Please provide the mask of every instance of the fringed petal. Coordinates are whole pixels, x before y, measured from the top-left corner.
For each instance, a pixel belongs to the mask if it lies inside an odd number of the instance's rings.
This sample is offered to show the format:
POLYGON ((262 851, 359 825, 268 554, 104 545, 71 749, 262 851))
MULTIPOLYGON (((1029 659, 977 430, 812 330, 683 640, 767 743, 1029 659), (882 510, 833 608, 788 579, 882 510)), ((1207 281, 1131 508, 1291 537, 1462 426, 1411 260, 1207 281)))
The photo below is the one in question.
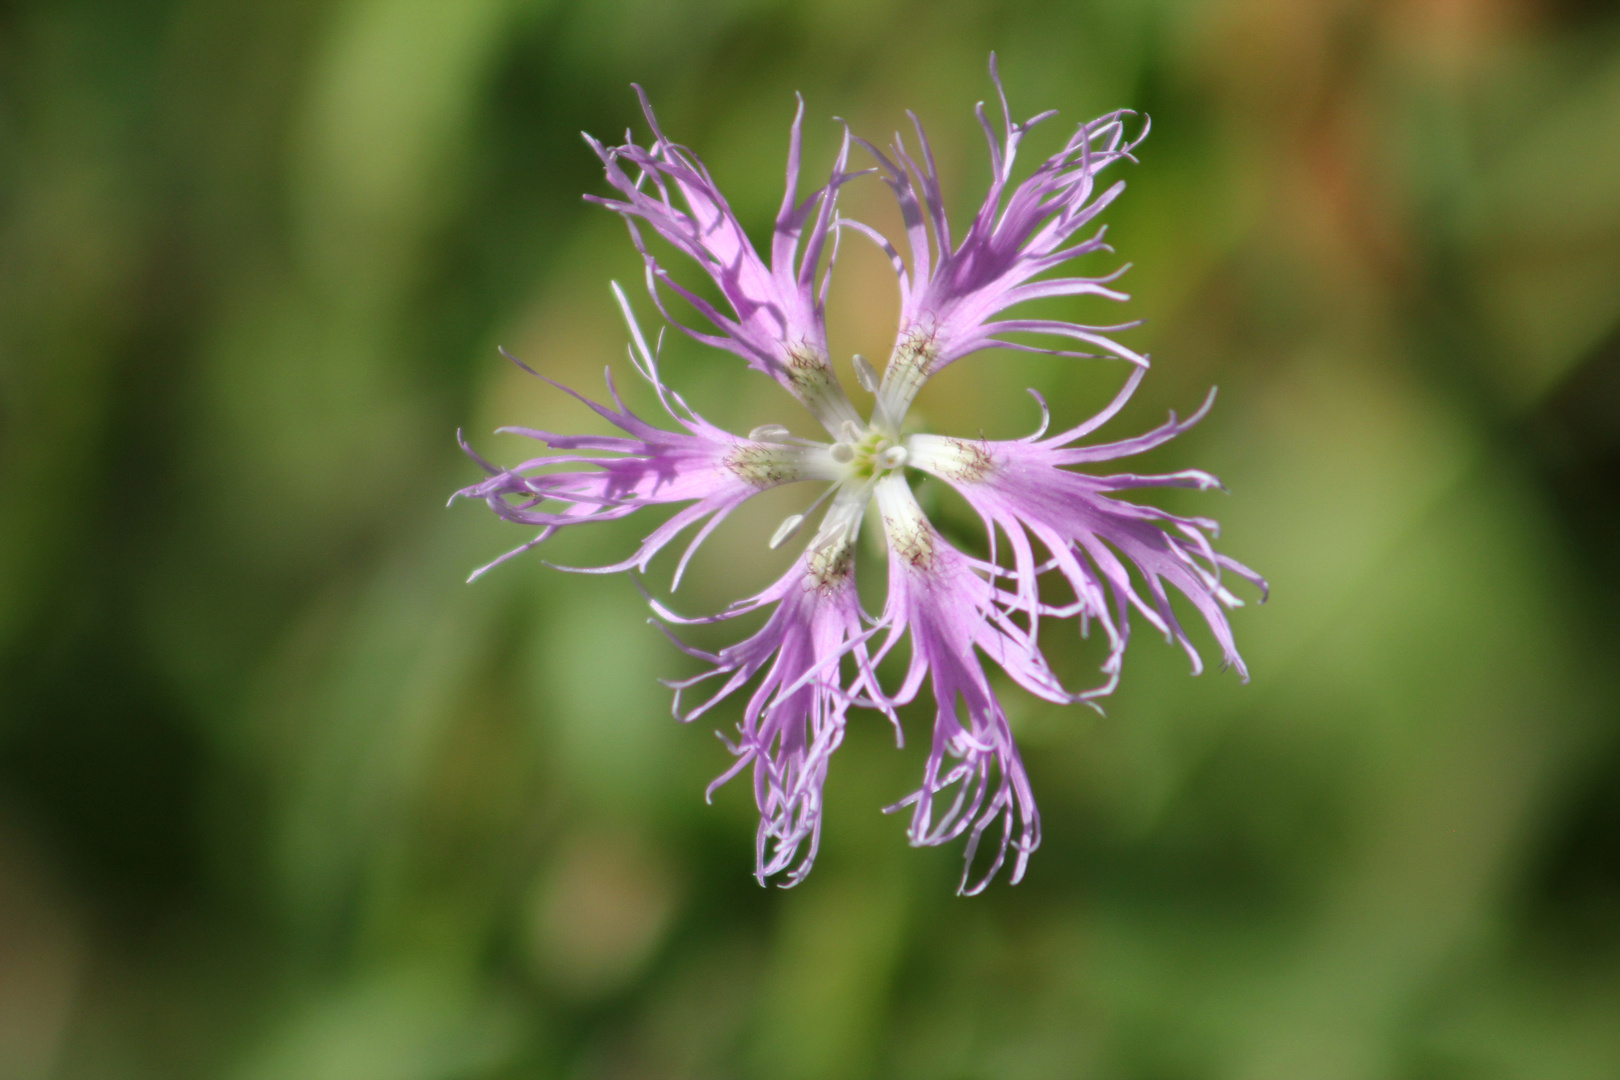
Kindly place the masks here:
POLYGON ((586 134, 585 138, 602 162, 609 182, 623 198, 586 197, 623 215, 646 264, 649 291, 663 314, 696 339, 734 353, 755 369, 772 376, 807 406, 830 431, 859 419, 833 372, 827 348, 823 304, 826 280, 817 288, 816 273, 833 227, 837 190, 855 174, 846 171, 850 140, 847 131, 829 182, 797 201, 803 103, 801 99, 791 127, 785 194, 773 228, 769 265, 760 257, 711 175, 694 153, 664 136, 645 93, 636 87, 653 140, 645 149, 628 138, 623 145, 608 147, 586 134), (725 299, 729 314, 676 283, 642 242, 638 221, 702 266, 725 299), (688 328, 673 318, 665 307, 661 287, 682 296, 714 329, 714 333, 688 328))
POLYGON ((1100 228, 1087 238, 1070 241, 1123 191, 1123 181, 1097 191, 1097 174, 1115 162, 1128 158, 1147 133, 1147 125, 1133 138, 1126 135, 1125 110, 1080 125, 1068 142, 1014 187, 1011 174, 1021 140, 1032 127, 1055 114, 1047 111, 1019 124, 1013 121, 992 54, 991 76, 1001 103, 1003 122, 998 136, 979 105, 977 111, 991 150, 992 180, 985 199, 959 243, 953 243, 934 161, 920 123, 911 117, 923 158, 920 165, 897 134, 888 154, 862 140, 899 203, 909 250, 909 273, 891 244, 883 244, 896 266, 901 286, 901 325, 879 394, 879 413, 895 431, 919 389, 937 371, 967 354, 989 347, 1034 348, 1005 336, 1011 333, 1054 335, 1082 342, 1099 353, 1042 350, 1061 354, 1114 356, 1145 366, 1148 360, 1108 336, 1122 327, 1093 327, 1057 319, 993 321, 997 314, 1023 301, 1047 297, 1089 294, 1120 301, 1128 296, 1110 286, 1122 270, 1093 278, 1076 276, 1030 281, 1037 275, 1081 255, 1109 251, 1100 228))
POLYGON ((1007 617, 1010 595, 995 586, 968 558, 945 542, 926 520, 902 477, 894 476, 878 481, 875 491, 889 541, 889 594, 882 621, 887 631, 880 658, 909 633, 910 660, 904 683, 891 700, 898 705, 916 696, 926 675, 936 706, 932 743, 921 788, 889 810, 912 807, 908 837, 913 846, 932 846, 967 837, 960 893, 975 894, 987 886, 1013 852, 1012 882, 1019 882, 1040 839, 1039 813, 1005 715, 977 655, 981 651, 1018 683, 1044 699, 1062 703, 1077 700, 1056 681, 1032 636, 1007 617), (975 870, 980 844, 988 833, 992 846, 988 866, 975 870))
MULTIPOLYGON (((724 740, 737 761, 710 785, 710 794, 751 764, 759 819, 756 850, 756 876, 762 885, 779 874, 785 887, 797 884, 811 870, 817 850, 822 819, 822 790, 830 757, 842 742, 849 708, 858 703, 894 714, 880 695, 866 643, 879 629, 865 626, 855 589, 853 543, 866 495, 848 494, 835 501, 817 534, 793 568, 769 588, 723 613, 720 620, 768 607, 772 613, 758 633, 713 655, 710 670, 675 685, 675 716, 686 723, 699 717, 764 672, 744 707, 736 741, 724 740), (682 693, 712 679, 721 683, 698 705, 682 710, 682 693), (842 672, 847 657, 854 672, 847 680, 842 672)), ((675 621, 667 609, 655 602, 654 611, 675 621)))
POLYGON ((1165 425, 1137 438, 1089 447, 1071 445, 1117 412, 1141 379, 1139 369, 1100 416, 1049 439, 965 441, 920 434, 908 440, 911 464, 949 483, 974 507, 992 536, 999 532, 1012 539, 1018 585, 1012 606, 1027 614, 1032 631, 1044 611, 1037 603, 1028 537, 1040 542, 1074 593, 1075 604, 1063 610, 1102 627, 1110 642, 1103 669, 1108 681, 1091 696, 1107 693, 1117 680, 1129 632, 1128 612, 1132 609, 1188 652, 1195 671, 1203 669, 1198 653, 1170 606, 1167 587, 1183 594, 1205 620, 1222 651, 1223 662, 1247 680, 1247 670, 1237 649, 1225 611, 1242 603, 1222 583, 1222 571, 1231 572, 1265 590, 1264 580, 1245 566, 1215 552, 1211 541, 1219 526, 1211 519, 1184 517, 1114 497, 1116 493, 1154 487, 1220 488, 1219 480, 1204 471, 1191 470, 1156 476, 1129 474, 1094 477, 1064 466, 1131 455, 1163 444, 1205 415, 1209 402, 1185 422, 1172 415, 1165 425))
POLYGON ((707 422, 660 381, 656 353, 649 347, 616 283, 613 287, 632 332, 631 360, 640 374, 650 382, 679 430, 666 430, 648 423, 623 404, 608 372, 606 379, 612 405, 596 402, 547 379, 629 436, 566 436, 528 428, 501 429, 530 437, 553 449, 603 451, 615 456, 596 454, 544 454, 507 470, 494 466, 462 444, 490 476, 457 492, 456 497, 483 499, 501 519, 542 528, 537 537, 473 574, 474 578, 517 553, 538 545, 562 527, 621 518, 649 505, 692 503, 653 531, 627 560, 584 570, 603 573, 646 568, 653 557, 685 529, 709 519, 677 568, 676 583, 693 551, 719 521, 752 496, 783 483, 830 477, 825 449, 814 443, 783 443, 736 436, 707 422), (590 466, 583 470, 550 471, 564 464, 590 466))

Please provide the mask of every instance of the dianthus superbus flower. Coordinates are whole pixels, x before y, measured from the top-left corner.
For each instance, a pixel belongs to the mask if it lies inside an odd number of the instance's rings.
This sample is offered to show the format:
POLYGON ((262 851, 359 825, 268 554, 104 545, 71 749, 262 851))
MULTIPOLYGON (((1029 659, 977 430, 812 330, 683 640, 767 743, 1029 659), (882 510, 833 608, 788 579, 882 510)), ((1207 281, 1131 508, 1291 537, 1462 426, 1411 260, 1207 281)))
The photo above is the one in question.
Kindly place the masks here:
MULTIPOLYGON (((651 608, 667 624, 718 623, 762 611, 765 625, 743 640, 710 654, 673 639, 706 669, 672 685, 677 718, 692 721, 752 683, 730 749, 736 759, 709 790, 751 767, 759 816, 755 875, 793 885, 812 867, 820 836, 823 782, 853 709, 876 712, 900 730, 899 709, 929 691, 934 703, 933 735, 921 785, 889 810, 910 807, 909 839, 915 846, 966 840, 961 892, 979 892, 1011 857, 1011 881, 1020 880, 1041 836, 1034 796, 985 661, 1027 691, 1053 703, 1095 702, 1118 685, 1133 613, 1201 660, 1171 607, 1170 592, 1181 593, 1211 629, 1226 664, 1248 678, 1224 612, 1240 603, 1224 582, 1227 573, 1266 589, 1259 575, 1213 549, 1214 521, 1178 516, 1126 498, 1146 487, 1218 487, 1205 472, 1097 475, 1088 469, 1157 447, 1202 418, 1210 406, 1134 438, 1102 443, 1083 441, 1119 412, 1141 381, 1149 360, 1113 340, 1120 328, 1004 314, 1026 300, 1085 294, 1123 301, 1110 276, 1042 276, 1076 256, 1107 251, 1100 228, 1077 237, 1123 189, 1121 181, 1101 188, 1098 174, 1131 155, 1147 129, 1128 137, 1131 114, 1118 112, 1084 124, 1022 182, 1013 183, 1015 154, 1028 131, 1051 113, 1014 123, 991 58, 1003 118, 999 135, 978 109, 990 146, 992 180, 984 201, 959 241, 952 237, 928 140, 913 117, 920 162, 897 136, 887 153, 860 139, 900 204, 906 253, 870 226, 839 217, 836 198, 849 181, 847 132, 827 184, 797 199, 802 101, 791 128, 787 189, 773 229, 769 263, 758 255, 701 160, 665 137, 643 95, 652 144, 593 145, 621 198, 595 200, 622 214, 645 261, 648 291, 666 319, 665 291, 686 300, 710 329, 682 328, 697 339, 734 353, 787 388, 826 428, 832 441, 799 440, 771 423, 740 437, 706 422, 666 385, 626 298, 613 286, 631 332, 631 364, 650 382, 674 426, 661 428, 631 413, 608 381, 612 406, 581 399, 625 434, 598 438, 513 428, 554 450, 508 469, 479 460, 489 477, 457 494, 484 499, 501 517, 538 528, 537 535, 496 564, 571 526, 618 518, 655 504, 685 504, 623 560, 586 572, 646 571, 655 555, 688 529, 695 530, 673 573, 677 584, 695 548, 738 506, 762 490, 797 481, 825 484, 822 516, 792 566, 772 586, 712 617, 687 620, 654 599, 651 608), (904 421, 919 389, 945 365, 989 347, 1121 360, 1131 373, 1104 411, 1068 431, 1013 440, 963 439, 910 431, 904 421), (857 356, 856 375, 875 403, 864 421, 832 372, 823 310, 836 238, 845 227, 867 235, 891 255, 900 283, 902 316, 882 377, 857 356), (1038 643, 1043 620, 1074 618, 1084 634, 1098 626, 1108 645, 1098 685, 1071 691, 1054 674, 1038 643), (922 473, 957 490, 985 523, 988 559, 951 544, 921 510, 909 482, 922 473), (886 542, 888 598, 876 614, 863 612, 856 590, 857 538, 868 507, 875 504, 886 542), (728 312, 679 284, 644 243, 644 226, 696 261, 717 285, 728 312), (877 664, 898 651, 908 656, 891 689, 878 677, 877 664)), ((795 514, 767 542, 777 548, 799 532, 808 514, 795 514)))

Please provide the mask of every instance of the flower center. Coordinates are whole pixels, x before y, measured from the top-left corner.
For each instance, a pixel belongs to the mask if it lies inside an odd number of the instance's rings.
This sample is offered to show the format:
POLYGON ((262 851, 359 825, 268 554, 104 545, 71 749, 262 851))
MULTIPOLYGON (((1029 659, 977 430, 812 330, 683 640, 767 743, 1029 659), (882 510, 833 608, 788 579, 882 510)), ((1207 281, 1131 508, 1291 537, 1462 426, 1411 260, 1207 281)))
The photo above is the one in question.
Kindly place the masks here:
POLYGON ((847 466, 851 476, 865 479, 882 475, 905 466, 909 455, 907 449, 881 432, 846 421, 843 426, 843 439, 831 446, 830 453, 834 460, 847 466))

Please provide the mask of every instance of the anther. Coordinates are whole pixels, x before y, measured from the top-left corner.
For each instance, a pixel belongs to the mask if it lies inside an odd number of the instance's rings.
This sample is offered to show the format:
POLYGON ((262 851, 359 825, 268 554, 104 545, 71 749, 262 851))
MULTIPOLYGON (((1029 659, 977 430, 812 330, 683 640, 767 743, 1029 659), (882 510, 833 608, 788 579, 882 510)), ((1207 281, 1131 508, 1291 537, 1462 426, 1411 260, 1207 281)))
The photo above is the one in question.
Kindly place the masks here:
POLYGON ((853 460, 855 450, 848 442, 837 442, 830 447, 829 454, 835 461, 841 464, 847 464, 853 460))
POLYGON ((856 353, 853 357, 853 365, 858 383, 869 393, 876 394, 879 386, 878 378, 874 369, 870 363, 863 355, 856 353))
POLYGON ((768 547, 773 550, 778 548, 795 534, 804 522, 805 514, 794 514, 784 519, 768 542, 768 547))
POLYGON ((841 432, 843 436, 843 441, 851 444, 858 443, 862 437, 862 432, 859 426, 853 421, 849 420, 845 420, 841 427, 841 432))
POLYGON ((777 442, 789 437, 792 433, 785 426, 778 424, 765 424, 754 428, 748 434, 748 438, 753 441, 770 442, 777 442))

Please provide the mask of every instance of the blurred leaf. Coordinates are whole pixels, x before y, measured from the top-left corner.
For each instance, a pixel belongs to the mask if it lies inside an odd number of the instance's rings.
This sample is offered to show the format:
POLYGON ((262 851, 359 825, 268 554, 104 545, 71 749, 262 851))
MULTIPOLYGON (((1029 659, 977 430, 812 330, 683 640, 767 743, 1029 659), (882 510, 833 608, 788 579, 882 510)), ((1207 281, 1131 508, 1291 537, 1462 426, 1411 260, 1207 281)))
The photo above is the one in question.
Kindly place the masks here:
POLYGON ((510 1012, 474 998, 443 972, 407 970, 372 974, 334 994, 320 996, 309 1002, 302 1012, 232 1075, 239 1080, 468 1080, 491 1075, 511 1057, 517 1045, 517 1029, 510 1012))

